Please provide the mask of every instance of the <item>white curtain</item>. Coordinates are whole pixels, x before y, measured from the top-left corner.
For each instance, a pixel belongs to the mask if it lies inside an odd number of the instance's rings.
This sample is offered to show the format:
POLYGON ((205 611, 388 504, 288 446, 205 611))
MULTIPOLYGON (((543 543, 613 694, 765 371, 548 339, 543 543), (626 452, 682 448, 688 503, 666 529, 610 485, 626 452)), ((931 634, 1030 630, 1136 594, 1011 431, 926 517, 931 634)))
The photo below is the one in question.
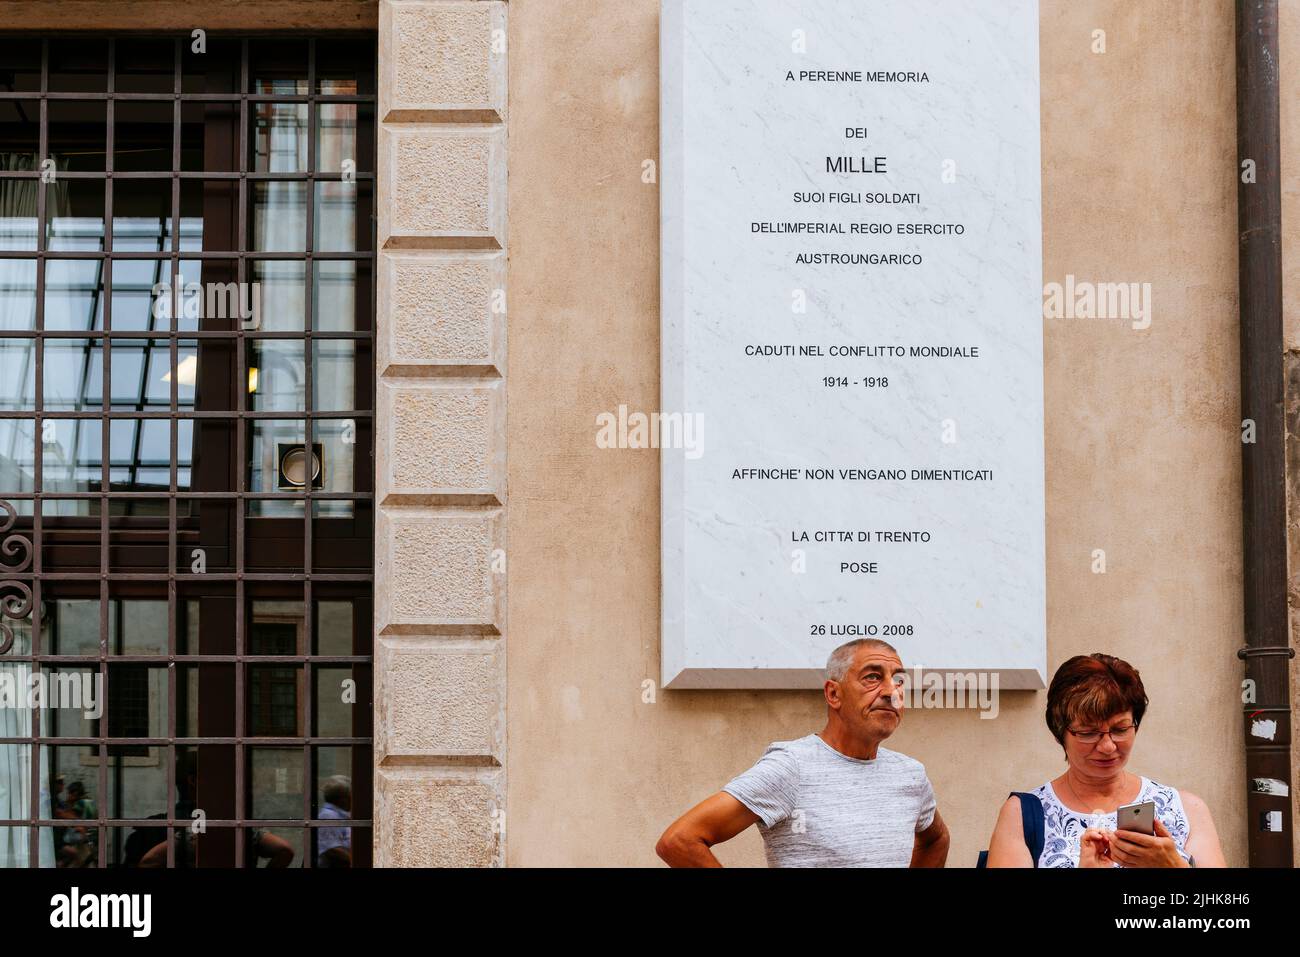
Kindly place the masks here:
MULTIPOLYGON (((29 744, 0 743, 0 819, 20 819, 28 817, 31 803, 32 759, 33 746, 29 744)), ((32 711, 27 708, 27 690, 30 686, 30 667, 25 663, 0 663, 0 680, 18 693, 18 700, 0 708, 0 737, 30 737, 32 733, 32 711)), ((28 827, 0 827, 0 868, 23 868, 32 866, 28 827)), ((38 817, 49 820, 52 815, 48 785, 50 772, 48 746, 40 746, 40 788, 38 817)), ((56 864, 52 828, 41 827, 39 837, 39 855, 35 866, 52 867, 56 864)), ((41 710, 42 727, 47 725, 48 711, 41 710)))
MULTIPOLYGON (((38 180, 0 180, 0 231, 7 247, 35 249, 38 180)), ((33 773, 33 745, 21 743, 0 743, 0 819, 22 819, 30 817, 33 773)), ((0 329, 33 329, 35 305, 35 260, 0 259, 0 329)), ((0 662, 0 682, 16 699, 6 699, 0 707, 0 738, 23 738, 32 736, 32 711, 27 707, 31 668, 27 663, 0 662)), ((38 859, 32 862, 28 827, 0 825, 0 868, 39 866, 54 867, 55 859, 52 828, 40 827, 38 859)), ((49 747, 40 747, 39 818, 50 819, 49 772, 49 747)), ((26 483, 19 481, 24 462, 4 463, 4 457, 12 457, 12 450, 0 450, 0 479, 23 488, 2 488, 0 492, 25 490, 26 483)), ((5 619, 5 624, 14 630, 14 654, 30 651, 30 629, 26 622, 5 619)), ((0 168, 12 171, 31 171, 34 167, 33 155, 0 153, 0 168)), ((49 195, 52 206, 50 217, 67 208, 67 189, 58 183, 49 195)), ((17 442, 17 429, 11 436, 0 436, 17 442)))

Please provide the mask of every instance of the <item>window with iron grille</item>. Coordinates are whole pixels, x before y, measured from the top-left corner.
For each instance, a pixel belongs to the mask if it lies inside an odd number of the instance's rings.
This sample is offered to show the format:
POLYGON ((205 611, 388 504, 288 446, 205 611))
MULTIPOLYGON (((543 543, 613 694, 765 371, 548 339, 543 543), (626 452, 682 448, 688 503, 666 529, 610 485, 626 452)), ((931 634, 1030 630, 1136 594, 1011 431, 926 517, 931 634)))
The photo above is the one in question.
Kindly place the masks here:
POLYGON ((208 35, 201 44, 189 35, 0 37, 0 867, 368 866, 370 862, 373 531, 375 38, 208 35))

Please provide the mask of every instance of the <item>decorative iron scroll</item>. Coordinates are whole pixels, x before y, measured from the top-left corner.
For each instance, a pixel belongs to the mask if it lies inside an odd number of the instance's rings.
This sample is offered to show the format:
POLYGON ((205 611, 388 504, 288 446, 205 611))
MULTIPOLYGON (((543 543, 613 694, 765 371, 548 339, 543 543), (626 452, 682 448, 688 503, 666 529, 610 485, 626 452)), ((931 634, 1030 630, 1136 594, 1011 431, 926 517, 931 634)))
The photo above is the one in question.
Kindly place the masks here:
MULTIPOLYGON (((17 522, 17 512, 13 505, 0 499, 0 508, 6 515, 0 522, 0 576, 24 572, 32 562, 32 545, 29 539, 18 533, 9 534, 17 522)), ((26 618, 32 610, 33 597, 30 585, 15 579, 0 580, 0 655, 8 653, 14 644, 14 628, 4 619, 19 620, 26 618)))

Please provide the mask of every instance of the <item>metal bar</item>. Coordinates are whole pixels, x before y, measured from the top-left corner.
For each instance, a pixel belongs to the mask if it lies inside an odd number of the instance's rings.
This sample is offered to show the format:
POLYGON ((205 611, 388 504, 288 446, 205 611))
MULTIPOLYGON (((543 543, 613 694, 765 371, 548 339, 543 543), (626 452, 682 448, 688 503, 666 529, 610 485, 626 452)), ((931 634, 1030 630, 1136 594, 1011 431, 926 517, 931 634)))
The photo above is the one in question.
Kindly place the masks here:
MULTIPOLYGON (((1286 482, 1286 444, 1282 291, 1278 6, 1276 0, 1238 0, 1236 7, 1238 161, 1243 165, 1238 184, 1241 397, 1243 419, 1255 422, 1255 442, 1242 442, 1243 570, 1245 640, 1249 650, 1289 647, 1286 482), (1246 164, 1253 165, 1255 176, 1246 175, 1246 164)), ((1246 677, 1256 692, 1251 702, 1243 705, 1247 784, 1247 834, 1251 867, 1289 867, 1293 865, 1292 808, 1290 800, 1259 791, 1252 782, 1269 777, 1291 782, 1290 751, 1291 737, 1289 664, 1282 656, 1249 653, 1244 656, 1246 677), (1274 716, 1276 731, 1263 739, 1253 732, 1253 713, 1264 709, 1274 716)))

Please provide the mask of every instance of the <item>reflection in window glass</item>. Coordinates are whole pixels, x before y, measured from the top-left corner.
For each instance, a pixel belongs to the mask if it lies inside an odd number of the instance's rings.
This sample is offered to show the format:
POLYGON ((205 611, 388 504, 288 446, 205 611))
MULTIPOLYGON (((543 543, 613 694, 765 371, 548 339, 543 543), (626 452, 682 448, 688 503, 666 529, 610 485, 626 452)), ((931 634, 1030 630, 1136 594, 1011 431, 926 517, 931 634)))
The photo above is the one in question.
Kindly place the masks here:
MULTIPOLYGON (((341 493, 354 491, 355 451, 357 447, 356 423, 349 419, 319 419, 313 423, 314 441, 322 446, 324 471, 322 491, 341 493)), ((318 508, 315 514, 319 516, 352 516, 354 503, 348 500, 324 500, 317 503, 318 508)))
POLYGON ((48 330, 71 331, 103 330, 104 292, 104 261, 96 259, 77 260, 73 259, 52 259, 45 262, 44 328, 48 330))
POLYGON ((248 374, 249 407, 256 411, 299 411, 304 409, 305 367, 303 340, 250 340, 247 348, 249 365, 248 374))
POLYGON ((83 411, 102 407, 103 339, 45 339, 44 344, 44 363, 43 388, 45 409, 55 411, 83 411))
POLYGON ((133 599, 109 599, 109 651, 115 654, 167 654, 168 602, 164 599, 155 600, 133 599))
POLYGON ((350 161, 353 173, 359 171, 356 139, 357 129, 358 104, 348 103, 323 103, 318 106, 317 152, 316 157, 317 170, 321 172, 343 172, 345 161, 350 161))
POLYGON ((356 324, 356 286, 358 265, 356 261, 338 260, 318 260, 314 262, 313 319, 313 330, 318 331, 354 331, 356 324))
POLYGON ((316 605, 316 640, 315 655, 351 655, 353 647, 353 607, 351 602, 343 601, 318 601, 316 605))
MULTIPOLYGON (((0 331, 27 331, 35 328, 36 298, 36 260, 0 259, 0 331)), ((7 181, 0 181, 0 203, 3 203, 3 194, 7 181)), ((0 238, 0 249, 4 239, 0 238)))
MULTIPOLYGON (((303 446, 305 435, 305 423, 301 420, 256 419, 248 422, 251 448, 248 460, 250 491, 271 493, 288 491, 279 487, 279 449, 287 445, 303 446)), ((294 500, 249 500, 249 516, 302 516, 304 503, 294 500)))
POLYGON ((111 326, 116 331, 167 331, 169 324, 168 298, 164 295, 159 301, 157 311, 161 318, 155 318, 154 298, 153 291, 156 284, 171 284, 171 261, 161 259, 151 260, 116 260, 112 263, 111 326))
POLYGON ((52 636, 46 649, 49 653, 59 655, 78 655, 97 656, 99 652, 100 633, 99 614, 100 604, 98 598, 77 599, 59 599, 46 604, 47 612, 51 622, 50 629, 52 636))
POLYGON ((34 410, 35 367, 37 340, 29 338, 0 338, 0 410, 34 410))
MULTIPOLYGON (((133 339, 112 339, 111 348, 111 380, 112 402, 114 408, 141 411, 165 411, 170 408, 171 384, 173 377, 169 341, 164 339, 133 339)), ((189 399, 188 405, 192 405, 197 361, 192 343, 183 348, 178 341, 178 392, 189 399)))
POLYGON ((46 493, 99 491, 102 481, 102 422, 94 419, 45 419, 42 424, 42 488, 46 493))
POLYGON ((47 154, 58 172, 101 172, 105 170, 107 135, 107 104, 103 101, 56 100, 48 101, 47 154))
POLYGON ((261 311, 260 328, 265 331, 296 331, 304 329, 305 303, 305 262, 295 261, 255 260, 253 264, 253 281, 257 284, 261 311))
MULTIPOLYGON (((37 101, 0 101, 0 169, 17 172, 38 170, 40 106, 37 101)), ((36 228, 38 179, 0 179, 0 249, 32 251, 36 249, 36 228)), ((4 50, 0 60, 8 71, 15 65, 4 50)), ((9 79, 15 78, 15 72, 8 72, 9 79)))
POLYGON ((46 185, 46 234, 47 248, 51 250, 102 251, 104 243, 105 187, 101 180, 58 179, 46 185))
POLYGON ((0 418, 0 481, 5 489, 20 492, 30 492, 34 490, 35 448, 35 423, 33 419, 0 418))
POLYGON ((329 252, 352 251, 356 249, 356 211, 358 188, 358 181, 326 181, 315 183, 314 232, 314 248, 318 251, 329 252))
POLYGON ((255 251, 275 251, 300 252, 305 250, 306 224, 305 220, 307 184, 302 182, 256 182, 251 184, 253 207, 251 248, 255 251))
POLYGON ((301 817, 303 808, 303 753, 302 748, 247 748, 251 794, 250 819, 279 820, 301 817))
POLYGON ((355 394, 355 372, 356 342, 349 339, 314 339, 313 344, 313 408, 318 411, 350 411, 356 407, 355 394))
POLYGON ((166 419, 143 419, 128 418, 110 420, 110 480, 115 491, 166 491, 170 484, 170 421, 166 419))
POLYGON ((169 101, 122 101, 115 104, 114 159, 114 171, 167 172, 172 169, 173 138, 173 103, 169 101))
POLYGON ((123 179, 114 181, 112 235, 115 252, 151 252, 171 250, 172 184, 171 179, 123 179))
POLYGON ((253 103, 251 107, 251 120, 253 127, 250 143, 253 153, 250 164, 253 172, 302 172, 307 170, 307 136, 308 108, 306 103, 253 103))

